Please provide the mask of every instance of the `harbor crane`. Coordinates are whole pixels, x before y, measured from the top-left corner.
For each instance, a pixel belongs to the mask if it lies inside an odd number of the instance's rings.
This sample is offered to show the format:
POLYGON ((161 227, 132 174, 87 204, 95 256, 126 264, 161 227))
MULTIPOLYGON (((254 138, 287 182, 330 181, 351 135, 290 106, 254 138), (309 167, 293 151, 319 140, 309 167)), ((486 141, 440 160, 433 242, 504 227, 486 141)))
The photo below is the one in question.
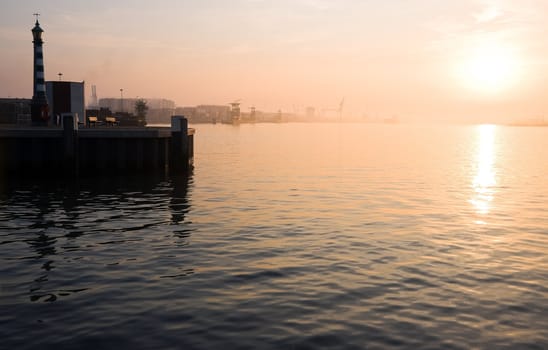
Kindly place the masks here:
POLYGON ((344 105, 345 101, 345 97, 343 97, 339 104, 338 108, 326 108, 322 109, 322 114, 325 114, 323 113, 331 111, 333 112, 337 112, 339 117, 339 121, 343 120, 342 119, 344 105))

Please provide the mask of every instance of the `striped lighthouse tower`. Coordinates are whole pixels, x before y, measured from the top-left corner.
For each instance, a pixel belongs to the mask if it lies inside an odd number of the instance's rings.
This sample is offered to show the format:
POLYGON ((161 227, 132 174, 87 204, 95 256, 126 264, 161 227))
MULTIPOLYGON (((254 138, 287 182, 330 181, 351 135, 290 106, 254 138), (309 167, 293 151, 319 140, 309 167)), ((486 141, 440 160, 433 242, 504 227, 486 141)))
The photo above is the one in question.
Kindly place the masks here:
POLYGON ((36 22, 34 28, 32 29, 34 49, 33 97, 31 103, 31 118, 33 125, 46 125, 49 119, 49 109, 46 96, 45 83, 43 53, 43 44, 42 35, 43 31, 40 26, 38 19, 39 14, 35 14, 36 18, 36 22))

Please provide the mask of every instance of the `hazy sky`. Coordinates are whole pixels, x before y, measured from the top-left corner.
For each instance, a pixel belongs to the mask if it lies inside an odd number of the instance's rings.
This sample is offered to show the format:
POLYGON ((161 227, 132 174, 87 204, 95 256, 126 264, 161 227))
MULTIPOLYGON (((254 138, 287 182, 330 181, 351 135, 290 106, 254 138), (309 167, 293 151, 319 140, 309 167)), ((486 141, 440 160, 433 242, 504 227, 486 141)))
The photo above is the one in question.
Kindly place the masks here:
POLYGON ((163 97, 174 100, 178 105, 223 104, 242 98, 245 107, 252 105, 264 110, 302 111, 305 106, 335 109, 344 96, 347 115, 387 117, 397 115, 403 119, 417 119, 502 121, 543 116, 548 110, 548 0, 461 0, 457 1, 419 0, 160 0, 153 1, 131 0, 103 1, 46 0, 38 1, 2 0, 0 15, 0 97, 28 97, 32 96, 32 39, 30 31, 34 23, 33 13, 39 12, 45 40, 44 53, 46 80, 57 80, 60 71, 64 80, 86 81, 88 97, 91 83, 96 85, 99 97, 118 97, 120 88, 124 88, 124 96, 163 97))

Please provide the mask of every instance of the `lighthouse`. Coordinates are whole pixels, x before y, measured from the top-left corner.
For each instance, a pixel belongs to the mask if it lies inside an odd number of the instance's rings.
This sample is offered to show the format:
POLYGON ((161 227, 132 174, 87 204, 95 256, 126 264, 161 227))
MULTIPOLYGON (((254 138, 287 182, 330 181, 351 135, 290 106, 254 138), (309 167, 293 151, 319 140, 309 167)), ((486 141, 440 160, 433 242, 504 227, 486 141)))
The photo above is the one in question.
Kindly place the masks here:
POLYGON ((32 29, 34 52, 34 57, 33 64, 34 62, 33 77, 33 94, 31 104, 31 118, 33 125, 47 125, 49 118, 49 111, 48 102, 46 96, 43 54, 43 45, 42 34, 43 32, 38 21, 38 14, 35 14, 37 18, 36 19, 35 25, 32 29))

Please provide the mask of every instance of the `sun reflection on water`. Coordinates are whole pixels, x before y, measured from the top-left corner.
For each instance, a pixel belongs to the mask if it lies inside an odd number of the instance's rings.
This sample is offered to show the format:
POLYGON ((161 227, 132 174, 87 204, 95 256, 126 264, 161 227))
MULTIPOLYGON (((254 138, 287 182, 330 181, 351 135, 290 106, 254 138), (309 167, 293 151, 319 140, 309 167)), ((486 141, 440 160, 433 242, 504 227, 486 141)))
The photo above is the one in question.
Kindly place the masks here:
POLYGON ((476 166, 477 170, 472 184, 474 191, 473 196, 470 201, 478 214, 488 214, 492 204, 494 192, 494 187, 496 184, 496 173, 494 169, 495 153, 495 147, 496 125, 480 125, 477 130, 478 136, 476 166))

